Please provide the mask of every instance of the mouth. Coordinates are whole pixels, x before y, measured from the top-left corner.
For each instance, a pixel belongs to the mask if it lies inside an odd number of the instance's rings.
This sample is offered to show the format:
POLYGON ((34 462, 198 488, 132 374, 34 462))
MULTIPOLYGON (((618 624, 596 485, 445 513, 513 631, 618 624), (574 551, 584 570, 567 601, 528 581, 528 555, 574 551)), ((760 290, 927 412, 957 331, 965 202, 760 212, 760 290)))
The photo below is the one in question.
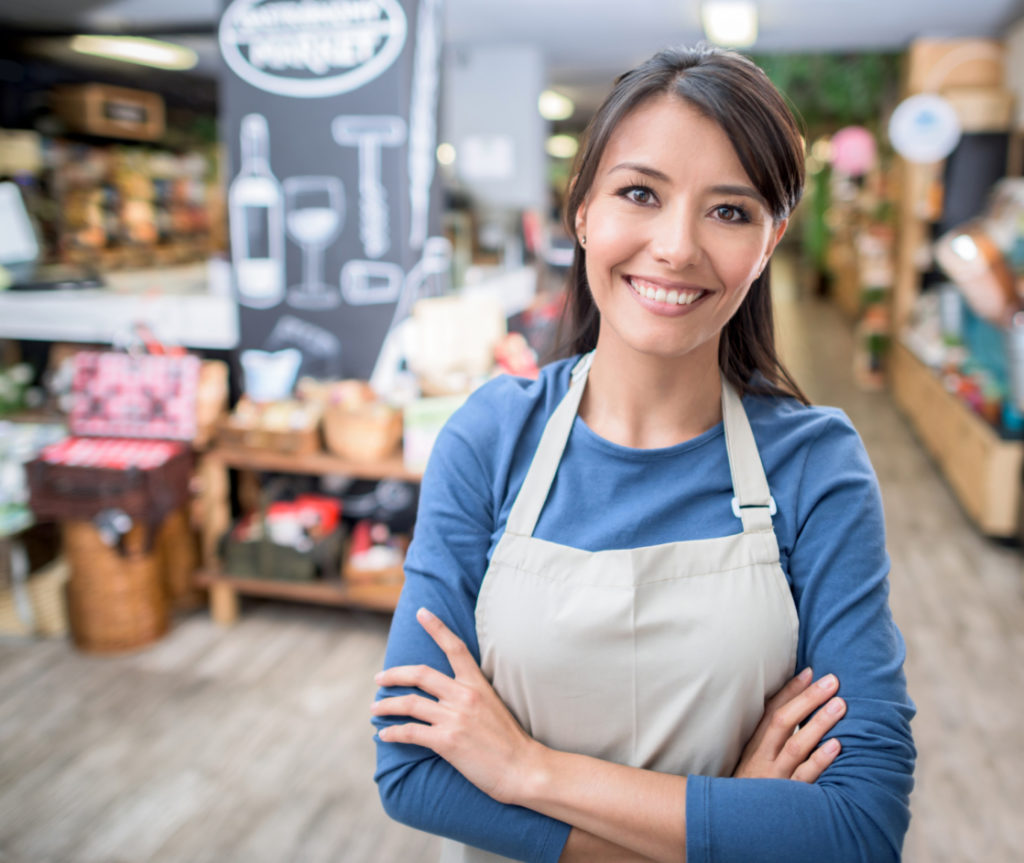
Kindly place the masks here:
POLYGON ((625 280, 633 292, 641 298, 651 303, 665 307, 666 311, 676 308, 691 306, 710 292, 696 286, 670 287, 633 276, 626 276, 625 280))

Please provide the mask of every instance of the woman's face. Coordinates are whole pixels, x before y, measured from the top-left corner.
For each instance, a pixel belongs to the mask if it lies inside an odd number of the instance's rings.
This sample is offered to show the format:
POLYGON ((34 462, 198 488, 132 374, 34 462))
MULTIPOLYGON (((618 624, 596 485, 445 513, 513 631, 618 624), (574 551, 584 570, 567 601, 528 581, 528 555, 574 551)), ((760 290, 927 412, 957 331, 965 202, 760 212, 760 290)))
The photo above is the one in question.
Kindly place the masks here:
POLYGON ((681 99, 664 94, 638 107, 621 122, 609 139, 591 187, 574 220, 578 239, 585 239, 587 280, 600 315, 599 346, 671 359, 691 356, 717 363, 719 333, 738 308, 755 278, 761 273, 787 224, 774 222, 767 205, 747 175, 723 129, 681 99))

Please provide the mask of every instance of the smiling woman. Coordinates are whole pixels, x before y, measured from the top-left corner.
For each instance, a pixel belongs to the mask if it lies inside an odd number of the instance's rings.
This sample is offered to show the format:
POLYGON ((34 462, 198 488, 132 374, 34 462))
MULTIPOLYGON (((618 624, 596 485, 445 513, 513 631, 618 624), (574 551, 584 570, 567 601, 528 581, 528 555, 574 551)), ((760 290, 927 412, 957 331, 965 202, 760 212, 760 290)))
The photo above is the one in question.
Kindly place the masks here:
POLYGON ((448 838, 444 861, 810 861, 897 860, 906 826, 914 756, 901 639, 887 607, 888 562, 877 483, 857 433, 839 410, 809 406, 774 354, 768 263, 802 191, 803 157, 800 135, 779 94, 752 63, 726 51, 700 49, 663 52, 621 78, 596 116, 578 160, 565 216, 578 241, 567 294, 572 357, 547 365, 536 382, 502 377, 479 389, 441 432, 423 480, 416 530, 373 712, 379 732, 377 782, 391 816, 448 838))

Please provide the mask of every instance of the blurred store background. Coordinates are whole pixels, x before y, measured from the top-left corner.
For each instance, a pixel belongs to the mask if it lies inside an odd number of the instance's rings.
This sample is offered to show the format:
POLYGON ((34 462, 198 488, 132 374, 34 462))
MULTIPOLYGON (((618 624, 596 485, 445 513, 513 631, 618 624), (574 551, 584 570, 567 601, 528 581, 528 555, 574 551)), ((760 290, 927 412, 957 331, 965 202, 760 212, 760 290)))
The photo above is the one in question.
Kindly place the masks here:
POLYGON ((585 125, 615 77, 663 46, 709 40, 755 58, 790 100, 805 129, 809 184, 773 267, 783 354, 813 399, 845 408, 864 436, 884 490, 893 564, 893 607, 906 639, 921 758, 907 861, 1019 861, 1024 829, 1012 801, 1024 799, 1024 734, 1013 720, 1024 689, 1024 133, 1024 2, 1020 0, 326 0, 0 0, 0 861, 377 861, 433 859, 435 840, 388 822, 375 799, 368 709, 414 523, 419 480, 437 430, 475 386, 497 373, 532 375, 557 348, 563 280, 574 251, 559 210, 585 125))

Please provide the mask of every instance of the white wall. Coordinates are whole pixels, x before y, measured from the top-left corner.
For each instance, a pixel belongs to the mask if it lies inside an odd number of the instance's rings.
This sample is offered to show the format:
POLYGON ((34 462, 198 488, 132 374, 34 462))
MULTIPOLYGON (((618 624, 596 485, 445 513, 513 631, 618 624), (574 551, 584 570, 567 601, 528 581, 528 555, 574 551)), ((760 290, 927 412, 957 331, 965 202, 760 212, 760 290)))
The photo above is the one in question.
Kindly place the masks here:
POLYGON ((548 126, 538 113, 537 100, 545 85, 546 71, 540 50, 531 46, 500 46, 485 45, 451 49, 446 56, 442 103, 442 140, 452 143, 456 150, 455 174, 478 203, 495 208, 521 209, 544 208, 547 202, 545 141, 548 126))

